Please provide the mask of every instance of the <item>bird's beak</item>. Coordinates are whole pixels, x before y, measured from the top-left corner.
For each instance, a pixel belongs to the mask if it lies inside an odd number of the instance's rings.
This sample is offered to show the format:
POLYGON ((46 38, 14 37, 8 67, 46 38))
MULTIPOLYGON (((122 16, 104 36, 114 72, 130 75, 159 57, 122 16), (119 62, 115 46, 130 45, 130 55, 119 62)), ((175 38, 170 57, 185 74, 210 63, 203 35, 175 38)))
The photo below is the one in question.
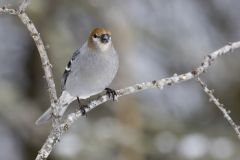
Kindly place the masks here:
POLYGON ((108 43, 110 39, 110 35, 108 34, 103 34, 101 37, 101 42, 104 43, 108 43))

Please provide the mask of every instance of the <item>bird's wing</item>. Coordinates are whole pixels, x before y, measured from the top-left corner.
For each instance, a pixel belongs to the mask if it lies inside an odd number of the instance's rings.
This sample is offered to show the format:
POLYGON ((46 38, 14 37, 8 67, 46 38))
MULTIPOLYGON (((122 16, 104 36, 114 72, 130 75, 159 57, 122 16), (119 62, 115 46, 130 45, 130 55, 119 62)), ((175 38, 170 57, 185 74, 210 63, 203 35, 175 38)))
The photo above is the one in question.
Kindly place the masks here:
POLYGON ((80 49, 77 49, 73 54, 71 59, 68 63, 63 74, 61 81, 61 86, 62 92, 65 88, 65 85, 68 77, 71 72, 72 62, 73 64, 73 62, 80 53, 80 49))

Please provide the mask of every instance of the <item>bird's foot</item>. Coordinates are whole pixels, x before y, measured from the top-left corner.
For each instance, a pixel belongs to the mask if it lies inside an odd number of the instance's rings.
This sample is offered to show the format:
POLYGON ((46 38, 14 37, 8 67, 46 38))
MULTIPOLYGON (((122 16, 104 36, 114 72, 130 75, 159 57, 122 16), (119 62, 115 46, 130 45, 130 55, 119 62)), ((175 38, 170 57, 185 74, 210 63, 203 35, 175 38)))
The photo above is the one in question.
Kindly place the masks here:
POLYGON ((58 119, 62 117, 58 114, 59 115, 57 115, 52 112, 51 113, 51 118, 58 119))
POLYGON ((112 100, 115 101, 116 99, 117 94, 116 91, 110 88, 105 88, 106 92, 106 93, 109 97, 110 98, 114 99, 112 100))
POLYGON ((86 108, 88 108, 88 105, 84 105, 80 103, 80 100, 78 96, 77 98, 79 106, 79 110, 81 111, 82 115, 87 117, 87 113, 85 109, 86 108))
POLYGON ((80 107, 79 105, 79 110, 80 110, 83 116, 87 117, 87 113, 85 109, 88 108, 88 105, 81 105, 80 107))

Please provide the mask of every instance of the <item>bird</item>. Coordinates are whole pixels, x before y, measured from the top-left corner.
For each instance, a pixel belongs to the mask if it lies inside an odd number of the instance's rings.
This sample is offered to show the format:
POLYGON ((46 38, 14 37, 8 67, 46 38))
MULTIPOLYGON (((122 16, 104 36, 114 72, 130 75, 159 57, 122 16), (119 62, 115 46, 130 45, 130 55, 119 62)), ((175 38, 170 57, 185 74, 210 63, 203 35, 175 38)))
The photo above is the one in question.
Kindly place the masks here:
MULTIPOLYGON (((116 91, 110 88, 107 88, 111 83, 115 77, 119 67, 119 58, 117 53, 113 45, 112 40, 111 32, 109 30, 102 27, 97 27, 92 30, 88 38, 84 44, 78 49, 74 52, 71 58, 66 67, 61 80, 61 94, 59 98, 59 116, 63 116, 63 115, 66 110, 68 105, 73 101, 77 99, 79 103, 82 114, 86 114, 85 107, 80 105, 80 100, 89 98, 89 97, 97 94, 106 90, 108 96, 113 98, 114 101, 116 95, 116 91)), ((46 111, 39 117, 35 123, 38 125, 48 122, 52 117, 52 111, 50 106, 47 111, 46 111)))

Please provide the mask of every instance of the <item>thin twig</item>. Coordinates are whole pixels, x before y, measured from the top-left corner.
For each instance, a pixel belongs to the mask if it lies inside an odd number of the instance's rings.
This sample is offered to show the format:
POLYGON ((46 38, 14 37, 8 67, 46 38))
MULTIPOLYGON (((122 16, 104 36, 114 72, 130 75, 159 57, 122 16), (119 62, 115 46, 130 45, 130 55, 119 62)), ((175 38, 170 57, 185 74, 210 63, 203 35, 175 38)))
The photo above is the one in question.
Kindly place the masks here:
POLYGON ((25 12, 26 9, 30 3, 31 0, 23 0, 23 1, 19 7, 19 11, 21 12, 25 12))
MULTIPOLYGON (((155 80, 148 82, 146 82, 127 87, 116 91, 117 93, 117 98, 127 95, 131 94, 148 89, 154 88, 158 88, 162 89, 166 86, 170 86, 174 84, 178 83, 195 78, 196 77, 203 73, 205 73, 207 69, 211 66, 212 62, 218 58, 220 56, 230 52, 238 48, 240 48, 240 41, 237 42, 233 43, 232 43, 225 46, 217 50, 205 57, 201 65, 192 71, 179 75, 175 74, 171 77, 167 78, 164 78, 160 80, 155 80)), ((82 112, 78 110, 78 111, 75 112, 68 115, 65 121, 56 129, 57 128, 51 130, 50 134, 39 152, 36 158, 36 160, 40 160, 44 159, 48 157, 52 150, 54 145, 58 142, 63 134, 66 133, 71 126, 78 118, 82 116, 82 112)), ((87 113, 88 112, 101 104, 110 100, 112 100, 105 94, 90 102, 89 101, 88 107, 85 109, 87 113)))
POLYGON ((4 6, 2 7, 0 7, 0 14, 5 14, 16 15, 18 11, 15 9, 10 9, 4 6))
POLYGON ((220 103, 218 99, 213 95, 213 91, 209 89, 208 88, 206 84, 198 77, 197 81, 200 83, 204 91, 209 97, 209 101, 213 102, 223 114, 226 119, 232 127, 240 140, 240 135, 239 126, 237 125, 236 124, 232 119, 229 114, 230 114, 230 112, 228 109, 227 111, 225 107, 224 109, 224 105, 220 103))

